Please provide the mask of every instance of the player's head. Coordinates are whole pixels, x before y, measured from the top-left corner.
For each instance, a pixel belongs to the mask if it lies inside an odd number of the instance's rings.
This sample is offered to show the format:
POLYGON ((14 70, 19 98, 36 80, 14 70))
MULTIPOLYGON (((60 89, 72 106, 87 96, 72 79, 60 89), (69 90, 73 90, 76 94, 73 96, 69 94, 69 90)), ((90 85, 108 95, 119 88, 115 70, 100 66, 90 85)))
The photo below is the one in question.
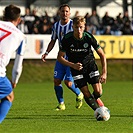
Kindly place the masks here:
POLYGON ((64 20, 69 20, 70 16, 70 8, 68 4, 64 4, 60 6, 59 9, 60 19, 66 21, 64 20))
POLYGON ((86 22, 85 18, 81 16, 76 16, 75 18, 74 16, 73 23, 74 36, 77 38, 82 38, 84 30, 85 30, 85 26, 86 22))
POLYGON ((14 5, 8 5, 10 6, 6 6, 4 10, 3 19, 3 20, 8 21, 12 21, 10 22, 16 21, 20 21, 20 15, 21 11, 20 8, 14 5))

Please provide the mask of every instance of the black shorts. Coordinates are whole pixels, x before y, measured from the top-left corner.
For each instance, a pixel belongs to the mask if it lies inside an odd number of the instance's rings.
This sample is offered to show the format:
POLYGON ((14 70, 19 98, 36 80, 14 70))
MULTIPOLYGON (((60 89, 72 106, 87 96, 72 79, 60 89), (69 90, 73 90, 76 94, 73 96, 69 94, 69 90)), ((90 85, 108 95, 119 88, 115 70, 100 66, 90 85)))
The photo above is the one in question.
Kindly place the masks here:
POLYGON ((99 73, 98 68, 95 62, 92 64, 91 62, 91 66, 90 64, 86 69, 86 70, 79 71, 77 70, 71 69, 72 74, 74 81, 74 82, 76 86, 76 87, 81 88, 87 85, 87 83, 92 84, 100 83, 99 82, 99 78, 100 74, 99 73))

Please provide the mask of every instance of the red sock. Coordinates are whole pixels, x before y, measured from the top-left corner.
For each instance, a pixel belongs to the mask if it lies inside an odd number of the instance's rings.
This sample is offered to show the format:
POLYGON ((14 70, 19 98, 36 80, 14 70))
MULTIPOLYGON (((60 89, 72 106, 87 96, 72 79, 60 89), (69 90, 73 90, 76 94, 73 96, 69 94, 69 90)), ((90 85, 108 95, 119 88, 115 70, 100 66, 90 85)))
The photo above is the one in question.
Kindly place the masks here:
POLYGON ((103 106, 104 106, 104 104, 100 98, 99 99, 98 97, 97 102, 100 107, 103 106))

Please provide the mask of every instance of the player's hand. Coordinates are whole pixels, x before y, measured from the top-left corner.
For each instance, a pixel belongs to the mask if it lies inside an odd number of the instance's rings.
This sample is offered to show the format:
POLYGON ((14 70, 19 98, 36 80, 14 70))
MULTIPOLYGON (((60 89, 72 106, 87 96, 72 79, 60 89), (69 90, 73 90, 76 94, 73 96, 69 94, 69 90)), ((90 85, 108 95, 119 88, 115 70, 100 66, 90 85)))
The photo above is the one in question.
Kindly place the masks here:
POLYGON ((80 71, 80 70, 84 69, 83 68, 82 64, 78 62, 79 63, 74 63, 73 68, 80 71))
POLYGON ((42 59, 43 62, 46 62, 45 57, 46 59, 47 54, 43 54, 41 59, 42 59))
POLYGON ((16 83, 11 82, 13 88, 16 88, 16 83))
POLYGON ((105 73, 101 75, 99 81, 101 83, 106 83, 106 79, 107 77, 105 73))

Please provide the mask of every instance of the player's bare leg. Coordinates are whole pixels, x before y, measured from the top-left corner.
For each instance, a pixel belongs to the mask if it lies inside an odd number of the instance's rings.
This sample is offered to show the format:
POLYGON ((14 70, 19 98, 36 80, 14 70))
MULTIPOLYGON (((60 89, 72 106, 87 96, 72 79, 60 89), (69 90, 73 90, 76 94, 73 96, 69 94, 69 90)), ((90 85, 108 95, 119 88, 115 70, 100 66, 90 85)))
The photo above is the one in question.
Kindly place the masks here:
POLYGON ((100 107, 103 106, 104 106, 104 104, 100 98, 102 94, 102 87, 100 83, 98 83, 93 85, 92 85, 94 90, 93 95, 97 102, 100 107))

